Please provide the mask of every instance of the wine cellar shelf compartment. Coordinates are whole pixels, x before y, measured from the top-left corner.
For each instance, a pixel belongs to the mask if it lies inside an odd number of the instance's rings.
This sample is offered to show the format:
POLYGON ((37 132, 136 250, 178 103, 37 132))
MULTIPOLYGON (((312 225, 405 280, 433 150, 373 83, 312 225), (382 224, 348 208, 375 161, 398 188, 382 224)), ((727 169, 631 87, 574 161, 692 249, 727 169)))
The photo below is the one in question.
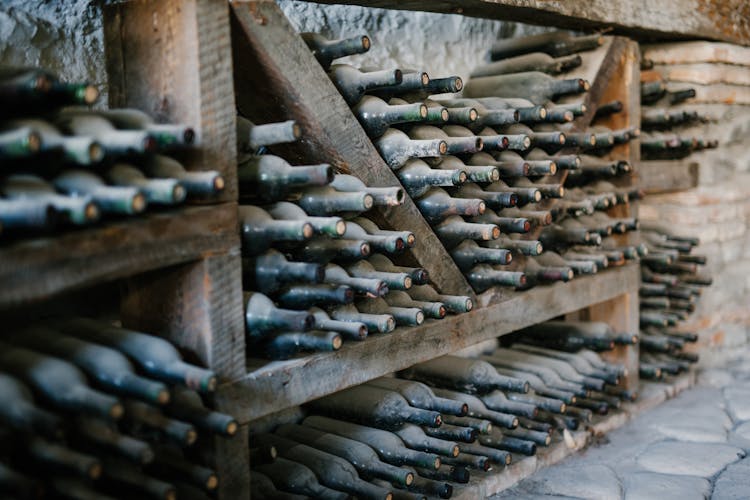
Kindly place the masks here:
MULTIPOLYGON (((223 0, 133 0, 104 7, 104 28, 111 107, 137 107, 164 121, 190 123, 200 135, 201 152, 191 159, 193 165, 219 170, 227 180, 223 203, 152 215, 142 221, 71 234, 50 242, 66 260, 55 262, 47 259, 44 248, 9 247, 4 251, 1 275, 11 277, 22 269, 39 278, 30 284, 8 281, 12 295, 0 295, 0 307, 37 299, 65 290, 128 276, 121 308, 124 326, 164 333, 172 342, 191 353, 223 378, 215 400, 218 410, 234 415, 243 426, 233 440, 216 439, 210 451, 220 482, 218 498, 245 498, 249 497, 247 422, 374 378, 538 322, 601 304, 585 316, 620 327, 637 328, 638 265, 627 265, 567 283, 510 293, 488 292, 476 298, 477 308, 472 312, 344 346, 340 351, 254 367, 246 366, 237 204, 235 114, 238 110, 257 123, 293 119, 300 123, 305 140, 279 151, 290 161, 330 163, 374 186, 398 185, 398 180, 384 162, 319 65, 273 1, 227 3, 223 0)), ((600 102, 618 98, 629 104, 622 128, 639 123, 638 45, 623 38, 611 37, 590 62, 587 76, 593 85, 586 102, 589 109, 576 125, 586 128, 600 102), (631 71, 637 73, 626 78, 613 78, 631 71)), ((414 262, 425 268, 443 293, 475 296, 465 279, 409 198, 402 206, 383 210, 375 216, 384 227, 411 230, 422 244, 413 254, 414 262)), ((632 347, 619 354, 619 360, 629 366, 637 359, 632 347)))

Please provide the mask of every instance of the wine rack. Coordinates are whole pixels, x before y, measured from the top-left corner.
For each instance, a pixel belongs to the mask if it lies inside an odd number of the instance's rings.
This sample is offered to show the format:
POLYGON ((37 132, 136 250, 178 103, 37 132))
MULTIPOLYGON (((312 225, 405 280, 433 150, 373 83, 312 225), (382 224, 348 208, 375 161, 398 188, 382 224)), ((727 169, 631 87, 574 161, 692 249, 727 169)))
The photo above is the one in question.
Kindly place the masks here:
MULTIPOLYGON (((262 417, 293 408, 310 400, 566 313, 603 321, 630 331, 637 331, 638 265, 630 264, 571 281, 520 292, 490 290, 477 296, 412 201, 376 212, 374 217, 383 228, 412 230, 418 243, 400 264, 425 267, 440 292, 472 296, 477 304, 475 311, 346 345, 339 351, 255 366, 246 361, 237 201, 235 114, 237 110, 258 123, 293 119, 301 126, 304 139, 292 145, 270 148, 290 161, 305 163, 326 162, 375 186, 399 186, 399 180, 384 163, 349 108, 274 2, 207 0, 133 0, 103 7, 110 106, 140 108, 162 121, 190 123, 200 135, 200 149, 183 158, 188 168, 208 167, 222 172, 227 184, 220 203, 149 215, 141 220, 124 222, 47 239, 22 242, 0 249, 0 275, 5 286, 0 294, 0 309, 33 302, 74 289, 123 278, 121 313, 124 326, 162 334, 217 373, 223 379, 214 400, 217 410, 234 415, 242 427, 232 440, 218 438, 203 447, 221 480, 218 498, 249 498, 248 424, 262 417)), ((599 103, 618 98, 629 106, 610 126, 623 128, 639 123, 638 45, 623 37, 608 37, 601 49, 586 55, 581 74, 593 84, 585 99, 589 111, 574 123, 580 130, 588 126, 599 103)), ((632 347, 615 354, 619 362, 632 366, 638 355, 632 347)), ((612 152, 620 158, 637 159, 638 148, 626 145, 612 152)), ((429 3, 420 2, 421 8, 430 10, 429 3)), ((564 182, 564 172, 554 180, 564 182)))

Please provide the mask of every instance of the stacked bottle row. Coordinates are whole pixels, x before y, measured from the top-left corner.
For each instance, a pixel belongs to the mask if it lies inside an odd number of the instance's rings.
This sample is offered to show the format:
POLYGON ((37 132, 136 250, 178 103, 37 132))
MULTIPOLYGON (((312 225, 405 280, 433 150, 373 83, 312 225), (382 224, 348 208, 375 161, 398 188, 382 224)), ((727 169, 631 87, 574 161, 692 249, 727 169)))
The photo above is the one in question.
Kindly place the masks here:
POLYGON ((476 359, 447 356, 413 366, 394 377, 383 377, 309 403, 304 409, 306 415, 300 422, 280 425, 271 432, 251 435, 251 447, 273 448, 279 453, 276 460, 252 464, 251 484, 260 498, 271 497, 279 492, 322 498, 401 498, 450 497, 455 489, 468 482, 470 475, 508 466, 520 457, 534 455, 539 447, 546 447, 592 419, 593 413, 603 413, 629 395, 618 392, 614 385, 623 372, 622 367, 605 363, 592 350, 580 349, 573 353, 519 341, 510 348, 499 348, 476 359))
MULTIPOLYGON (((559 81, 539 72, 519 73, 513 63, 493 70, 512 74, 488 76, 489 68, 478 68, 479 75, 464 88, 462 80, 456 76, 432 79, 424 72, 412 70, 391 70, 373 71, 341 64, 331 65, 333 58, 366 51, 370 46, 367 37, 329 41, 310 33, 302 35, 386 162, 396 173, 405 188, 477 292, 496 285, 524 287, 542 282, 538 277, 556 275, 555 270, 545 269, 561 262, 554 256, 537 259, 542 250, 542 242, 528 238, 540 232, 540 226, 551 225, 553 216, 568 214, 565 210, 549 211, 548 198, 562 198, 565 192, 558 177, 543 179, 563 170, 580 172, 580 179, 599 178, 630 170, 626 162, 603 165, 595 156, 551 155, 568 146, 594 151, 610 148, 616 139, 626 142, 632 134, 607 131, 584 134, 560 131, 561 123, 568 123, 586 110, 582 104, 559 106, 550 103, 550 99, 567 94, 586 92, 589 83, 579 79, 559 81), (462 91, 467 98, 442 98, 435 95, 462 91), (495 86, 489 91, 484 78, 489 78, 495 86), (508 268, 514 256, 522 256, 508 268)), ((544 64, 533 54, 514 62, 552 72, 552 64, 544 64)), ((575 67, 581 63, 581 57, 575 56, 557 65, 557 72, 575 67)), ((584 203, 589 194, 576 189, 571 195, 584 203)), ((554 225, 546 235, 569 232, 554 225)), ((567 276, 574 271, 567 268, 563 275, 567 276)), ((598 47, 600 37, 592 39, 598 47)), ((603 183, 595 189, 610 187, 603 183)))
POLYGON ((643 105, 641 113, 642 127, 644 135, 641 141, 641 155, 643 159, 648 160, 664 159, 668 160, 685 158, 694 152, 717 147, 719 141, 681 134, 681 131, 700 123, 705 123, 710 118, 682 105, 691 101, 696 94, 695 89, 681 84, 677 86, 669 85, 660 77, 650 78, 646 81, 641 82, 641 101, 643 105))
POLYGON ((3 118, 0 122, 0 161, 4 175, 0 185, 0 225, 9 233, 21 236, 62 227, 90 225, 103 218, 136 216, 151 207, 168 207, 182 204, 188 197, 209 199, 224 189, 224 178, 216 171, 189 172, 176 160, 163 154, 186 150, 196 144, 196 133, 189 126, 174 124, 158 124, 143 112, 133 109, 97 110, 88 107, 99 97, 96 88, 86 83, 63 82, 47 71, 33 68, 1 67, 0 72, 0 103, 3 107, 3 118))
POLYGON ((203 499, 217 488, 219 479, 214 471, 201 462, 197 444, 218 436, 229 438, 237 432, 238 424, 232 417, 206 408, 201 397, 213 392, 217 384, 217 376, 212 371, 184 362, 176 348, 159 337, 118 327, 108 322, 84 318, 60 318, 5 333, 0 351, 0 436, 4 449, 0 456, 0 490, 15 498, 37 498, 43 491, 54 497, 79 498, 150 498, 173 499, 179 494, 203 499))
POLYGON ((246 326, 250 353, 275 359, 287 358, 301 351, 330 351, 339 349, 343 340, 362 341, 370 334, 391 332, 398 326, 418 326, 428 318, 441 319, 448 314, 470 311, 474 304, 469 297, 439 295, 429 284, 429 276, 425 269, 395 265, 392 259, 416 244, 413 232, 381 230, 366 214, 375 206, 390 207, 403 203, 404 193, 401 187, 371 188, 354 176, 334 173, 330 164, 291 166, 280 157, 268 154, 261 148, 299 139, 299 128, 292 122, 256 125, 239 116, 240 162, 238 169, 241 203, 239 210, 242 227, 243 275, 246 326))
POLYGON ((640 376, 647 379, 660 379, 667 375, 675 375, 688 370, 691 363, 698 362, 698 355, 684 350, 685 346, 698 340, 697 334, 684 330, 679 323, 686 321, 695 309, 703 287, 711 285, 711 278, 699 272, 699 267, 706 264, 706 257, 691 252, 700 243, 696 238, 676 236, 658 226, 647 226, 641 233, 641 239, 649 250, 648 256, 642 259, 641 270, 642 282, 640 290, 640 323, 641 327, 640 376))

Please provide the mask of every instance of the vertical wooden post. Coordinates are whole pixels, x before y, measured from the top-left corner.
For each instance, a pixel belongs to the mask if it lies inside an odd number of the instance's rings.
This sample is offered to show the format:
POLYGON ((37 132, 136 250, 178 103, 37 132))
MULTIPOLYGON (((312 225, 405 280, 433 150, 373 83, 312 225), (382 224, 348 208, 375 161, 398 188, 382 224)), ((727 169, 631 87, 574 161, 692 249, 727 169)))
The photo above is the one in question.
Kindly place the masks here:
MULTIPOLYGON (((181 122, 195 127, 200 140, 198 147, 182 158, 188 168, 218 170, 225 176, 226 188, 217 201, 231 202, 233 218, 226 223, 230 230, 237 231, 236 202, 237 198, 235 110, 228 5, 225 0, 132 0, 104 7, 104 32, 111 107, 132 107, 144 110, 159 121, 181 122)), ((245 349, 239 245, 235 241, 223 251, 191 263, 130 278, 124 285, 121 306, 121 316, 124 325, 164 335, 179 347, 185 355, 216 371, 224 383, 235 380, 245 374, 245 349)), ((249 498, 249 468, 247 430, 243 427, 233 439, 213 438, 204 441, 201 451, 209 464, 216 469, 220 482, 218 497, 226 499, 249 498)), ((218 410, 232 414, 232 402, 219 402, 218 410)))

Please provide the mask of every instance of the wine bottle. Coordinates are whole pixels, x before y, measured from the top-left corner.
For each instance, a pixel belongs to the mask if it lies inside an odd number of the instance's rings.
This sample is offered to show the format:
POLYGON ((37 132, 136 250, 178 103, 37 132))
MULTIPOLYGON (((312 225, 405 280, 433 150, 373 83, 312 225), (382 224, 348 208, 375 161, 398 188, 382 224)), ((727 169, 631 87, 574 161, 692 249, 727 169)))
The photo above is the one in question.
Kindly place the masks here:
POLYGON ((104 452, 123 458, 135 464, 142 465, 152 462, 154 458, 154 452, 150 445, 146 442, 120 433, 104 422, 95 418, 78 417, 73 424, 72 434, 77 445, 96 454, 104 452))
POLYGON ((403 76, 401 70, 387 70, 368 72, 362 72, 352 66, 344 64, 337 64, 329 66, 328 75, 346 102, 351 106, 355 105, 364 96, 366 92, 385 87, 401 83, 403 76))
POLYGON ((581 57, 577 54, 555 58, 543 52, 533 52, 513 57, 507 58, 491 63, 479 66, 473 69, 470 75, 472 78, 533 71, 537 71, 553 75, 556 75, 568 71, 581 65, 582 61, 581 57))
POLYGON ((343 304, 351 304, 355 296, 355 292, 351 287, 331 284, 313 284, 311 285, 292 285, 288 286, 276 293, 274 297, 277 303, 282 307, 289 309, 308 309, 314 306, 333 306, 343 304))
POLYGON ((334 490, 322 485, 318 480, 312 470, 300 463, 280 457, 273 462, 266 464, 253 464, 254 470, 261 473, 269 478, 277 488, 283 491, 294 493, 308 497, 319 498, 323 500, 345 500, 350 497, 348 494, 340 491, 334 490))
POLYGON ((176 488, 171 484, 146 474, 136 467, 124 461, 109 457, 105 457, 103 465, 103 473, 99 483, 109 492, 120 495, 124 494, 139 497, 148 497, 169 500, 176 498, 176 488))
POLYGON ((380 277, 372 276, 355 276, 351 275, 341 267, 334 264, 328 264, 324 270, 324 282, 348 286, 361 294, 371 297, 380 297, 385 295, 389 291, 388 283, 380 277))
POLYGON ((254 124, 243 116, 236 115, 236 126, 237 148, 238 152, 245 153, 262 152, 264 147, 277 144, 293 142, 297 140, 301 137, 301 130, 299 125, 295 121, 291 120, 281 122, 258 125, 254 124))
POLYGON ((438 469, 442 460, 437 455, 414 450, 407 448, 402 440, 394 433, 384 430, 322 416, 308 416, 303 421, 303 425, 351 439, 367 444, 377 452, 381 460, 392 465, 410 465, 432 469, 438 469))
POLYGON ((562 379, 559 374, 549 367, 537 365, 519 360, 513 362, 488 356, 485 359, 492 364, 500 374, 515 377, 521 377, 528 381, 535 393, 541 397, 553 398, 549 401, 530 402, 545 409, 551 408, 556 411, 568 404, 574 404, 579 396, 586 396, 589 392, 580 385, 562 379))
POLYGON ((473 198, 457 198, 451 197, 444 189, 433 187, 423 196, 416 201, 417 206, 424 217, 430 222, 434 223, 439 222, 452 215, 465 215, 467 216, 478 215, 484 212, 486 206, 484 200, 473 198))
POLYGON ((243 254, 250 256, 257 255, 266 251, 276 242, 285 241, 304 241, 310 239, 314 233, 312 225, 304 220, 275 220, 264 210, 259 207, 248 205, 240 205, 238 208, 242 233, 242 246, 243 254))
POLYGON ((108 182, 116 186, 120 186, 135 187, 142 191, 148 203, 167 205, 177 205, 182 203, 186 197, 186 192, 185 188, 179 180, 170 178, 154 179, 146 178, 142 172, 133 166, 123 163, 116 163, 104 174, 108 182))
POLYGON ((318 450, 312 447, 275 434, 259 434, 253 437, 258 442, 262 444, 269 444, 275 446, 279 451, 280 456, 307 466, 318 478, 324 486, 341 491, 345 491, 356 496, 373 500, 378 499, 390 500, 391 494, 389 490, 374 485, 360 479, 356 468, 346 460, 332 454, 318 450))
POLYGON ((375 146, 381 156, 389 167, 394 170, 401 169, 410 158, 418 158, 437 157, 447 153, 447 143, 441 139, 427 140, 412 140, 402 131, 395 129, 389 129, 379 138, 375 142, 375 146))
POLYGON ((400 266, 395 265, 389 258, 381 254, 376 254, 371 256, 368 260, 375 269, 379 271, 402 273, 407 273, 412 279, 413 285, 423 285, 429 283, 429 276, 427 271, 423 268, 416 268, 400 266))
POLYGON ((258 291, 266 294, 277 291, 285 285, 291 283, 321 283, 324 277, 324 267, 318 264, 298 262, 291 262, 282 254, 275 250, 271 249, 253 259, 243 260, 243 283, 245 288, 258 291))
POLYGON ((329 236, 333 238, 338 238, 344 234, 345 228, 343 219, 339 217, 320 217, 308 216, 303 209, 294 203, 286 202, 278 202, 264 208, 274 219, 281 220, 302 220, 310 224, 313 228, 316 234, 321 234, 329 236))
POLYGON ((466 404, 451 398, 441 397, 436 396, 428 386, 419 382, 405 380, 396 378, 386 377, 382 377, 368 382, 367 384, 400 393, 412 406, 420 408, 457 416, 466 416, 468 409, 466 404))
POLYGON ((101 161, 104 156, 104 149, 93 137, 65 136, 51 124, 40 119, 16 119, 6 123, 3 128, 10 128, 0 135, 0 157, 5 159, 22 158, 40 151, 60 152, 63 161, 84 165, 92 165, 101 161))
POLYGON ((81 370, 102 389, 124 396, 135 397, 153 404, 163 405, 169 401, 169 390, 165 384, 139 376, 130 361, 117 350, 73 337, 63 335, 53 329, 40 326, 33 326, 11 334, 14 344, 70 362, 81 370))
POLYGON ((444 460, 445 463, 451 465, 456 465, 487 472, 491 469, 492 464, 489 458, 485 456, 481 456, 463 453, 461 453, 456 457, 449 457, 444 460))
POLYGON ((469 99, 438 99, 435 101, 448 108, 450 114, 451 109, 470 107, 475 110, 477 114, 477 119, 467 124, 473 130, 481 130, 487 127, 503 126, 519 122, 520 115, 518 110, 512 107, 496 107, 486 106, 480 101, 469 99))
MULTIPOLYGON (((518 419, 515 415, 501 412, 489 409, 479 397, 460 392, 439 388, 435 388, 435 393, 440 396, 465 403, 468 409, 467 415, 475 419, 479 419, 491 422, 499 426, 509 429, 517 428, 519 424, 518 419)), ((473 427, 468 419, 464 420, 464 417, 460 417, 454 422, 446 422, 448 423, 464 425, 473 427)), ((488 433, 483 431, 488 427, 483 425, 481 428, 474 427, 482 433, 488 433)))
POLYGON ((269 337, 262 339, 254 349, 260 352, 266 357, 273 360, 286 360, 299 353, 304 351, 315 352, 329 352, 339 350, 343 342, 339 332, 327 331, 313 330, 305 332, 285 332, 277 333, 269 337))
MULTIPOLYGON (((454 196, 458 198, 471 199, 478 199, 484 201, 486 206, 492 209, 498 209, 515 206, 519 200, 519 195, 515 192, 511 190, 501 181, 498 181, 489 185, 484 189, 473 183, 467 183, 461 186, 454 191, 454 196)), ((472 214, 476 216, 482 214, 472 214)))
POLYGON ((485 263, 493 265, 505 265, 511 263, 512 257, 510 250, 479 247, 475 241, 471 240, 465 240, 449 251, 456 264, 462 271, 468 271, 476 265, 481 263, 485 263))
POLYGON ((397 467, 380 461, 379 457, 373 449, 364 443, 334 434, 321 431, 312 427, 293 424, 285 424, 280 426, 275 430, 276 434, 342 458, 346 460, 354 466, 363 478, 378 477, 399 485, 408 486, 414 481, 414 473, 408 469, 397 467))
POLYGON ((3 345, 0 354, 0 369, 19 378, 27 384, 48 404, 62 411, 77 413, 86 413, 114 420, 119 419, 123 413, 122 404, 114 397, 90 388, 87 384, 85 375, 72 364, 54 357, 43 355, 25 348, 3 345))
POLYGON ((499 110, 515 110, 518 114, 518 121, 525 123, 535 123, 545 121, 547 117, 547 110, 545 106, 535 104, 527 99, 520 98, 502 97, 491 96, 493 97, 480 97, 473 100, 478 102, 490 109, 499 110))
POLYGON ((177 386, 172 388, 172 397, 165 410, 169 415, 194 425, 198 429, 202 431, 227 437, 235 436, 239 426, 235 419, 229 415, 211 410, 205 407, 202 402, 199 394, 194 391, 177 386))
POLYGON ((545 227, 542 231, 539 238, 543 245, 547 248, 553 248, 562 246, 577 245, 601 245, 601 237, 598 233, 593 233, 574 219, 566 219, 559 224, 555 224, 545 227))
POLYGON ((179 180, 184 187, 188 196, 197 197, 209 197, 214 196, 222 192, 225 186, 225 179, 220 173, 214 170, 196 171, 188 171, 177 161, 172 158, 161 155, 151 155, 143 160, 142 169, 152 177, 164 179, 171 178, 179 180))
POLYGON ((252 338, 258 338, 263 337, 275 331, 286 330, 294 332, 302 332, 310 330, 315 326, 314 316, 305 311, 295 311, 277 308, 269 298, 261 293, 251 292, 243 292, 243 300, 245 307, 245 322, 247 334, 252 338))
POLYGON ((447 218, 433 227, 434 231, 446 247, 451 249, 464 240, 477 240, 484 241, 496 239, 500 236, 500 230, 495 224, 484 224, 480 223, 466 222, 460 217, 454 215, 447 218))
MULTIPOLYGON (((272 481, 264 474, 257 471, 251 470, 249 474, 250 489, 250 493, 253 498, 267 498, 277 500, 304 500, 310 498, 305 495, 300 495, 292 493, 288 493, 277 489, 272 481)), ((346 498, 350 497, 347 493, 345 497, 346 498)))
POLYGON ((390 333, 396 328, 396 322, 394 318, 391 314, 369 314, 358 311, 356 307, 352 305, 334 307, 330 312, 331 317, 337 320, 342 321, 364 323, 367 327, 369 332, 376 333, 390 333))
POLYGON ((158 142, 145 130, 117 130, 110 121, 96 112, 80 108, 66 108, 56 116, 55 123, 62 131, 70 135, 94 137, 103 148, 106 155, 112 157, 153 152, 158 148, 158 142))
POLYGON ((413 309, 414 308, 419 309, 424 313, 425 317, 436 319, 443 319, 447 313, 447 311, 443 303, 437 302, 415 301, 404 291, 395 290, 388 293, 384 298, 387 304, 392 307, 407 308, 413 309))
POLYGON ((431 167, 421 160, 417 159, 412 159, 406 162, 404 167, 397 171, 397 176, 411 197, 418 198, 424 195, 432 186, 451 186, 463 184, 467 179, 467 171, 459 169, 445 169, 441 162, 439 169, 431 167))
POLYGON ((482 138, 476 136, 462 137, 450 136, 439 128, 431 125, 415 125, 410 128, 408 134, 411 139, 418 140, 441 140, 445 142, 447 146, 447 154, 453 155, 474 153, 482 150, 483 146, 482 138))
POLYGON ((285 197, 288 193, 296 188, 308 186, 324 186, 330 183, 334 178, 332 166, 326 164, 299 166, 291 166, 286 161, 279 157, 271 155, 248 155, 240 159, 237 169, 238 181, 242 195, 257 197, 267 201, 275 201, 285 197))
POLYGON ((397 231, 390 235, 382 234, 371 234, 363 229, 361 226, 354 222, 346 221, 345 224, 346 229, 343 238, 351 240, 353 239, 365 241, 369 244, 371 249, 377 252, 382 252, 391 254, 403 251, 408 245, 397 231))
POLYGON ((34 436, 24 437, 24 445, 16 448, 16 453, 21 453, 33 463, 35 468, 41 466, 51 472, 55 472, 70 476, 71 475, 89 480, 98 479, 102 472, 102 465, 96 457, 76 451, 59 444, 34 436))
POLYGON ((388 129, 391 125, 403 123, 418 122, 425 120, 428 115, 428 108, 422 103, 394 105, 386 102, 378 97, 372 96, 364 96, 352 107, 352 111, 362 126, 369 137, 374 138, 382 136, 388 129))
POLYGON ((470 297, 462 296, 438 294, 436 290, 431 285, 423 285, 421 286, 414 286, 407 292, 414 299, 428 301, 439 301, 445 304, 448 311, 456 314, 471 311, 473 308, 473 302, 470 297))
POLYGON ((469 427, 452 425, 445 423, 438 428, 424 428, 424 433, 430 437, 441 440, 464 443, 470 443, 476 441, 478 433, 476 429, 469 427))
POLYGON ((356 340, 364 340, 368 334, 368 326, 361 322, 347 321, 341 321, 333 319, 323 310, 317 307, 310 309, 310 313, 315 317, 316 326, 322 330, 329 331, 333 331, 337 332, 347 339, 356 340))
POLYGON ((554 259, 549 256, 552 252, 545 252, 540 256, 527 259, 523 271, 527 278, 527 284, 533 286, 539 284, 558 281, 567 282, 573 279, 574 273, 572 269, 561 259, 554 259))
POLYGON ((433 427, 439 427, 442 421, 440 414, 436 412, 411 407, 406 400, 400 394, 375 387, 365 386, 355 386, 313 401, 308 406, 314 411, 329 415, 347 418, 365 424, 372 424, 378 427, 396 428, 407 422, 433 427))
POLYGON ((97 114, 103 117, 120 130, 145 130, 149 136, 155 141, 159 149, 190 146, 196 142, 197 135, 193 128, 183 124, 158 124, 147 114, 140 110, 132 108, 120 108, 116 109, 98 110, 97 114))
POLYGON ((532 419, 536 417, 538 413, 538 408, 534 405, 512 401, 508 399, 502 391, 497 390, 486 394, 478 396, 485 406, 491 410, 497 411, 503 413, 507 413, 532 419))
POLYGON ((182 385, 197 390, 202 393, 214 391, 217 384, 216 376, 212 371, 184 362, 175 347, 167 341, 158 337, 123 328, 112 326, 106 323, 84 318, 71 318, 50 323, 51 327, 66 334, 116 349, 129 357, 146 375, 168 383, 182 385))
POLYGON ((435 453, 444 456, 457 456, 459 452, 459 446, 457 443, 431 437, 427 435, 421 427, 411 424, 406 424, 394 432, 397 434, 409 448, 427 453, 435 453))
POLYGON ((494 286, 502 286, 521 287, 526 285, 527 279, 523 272, 497 270, 489 265, 484 264, 480 264, 473 267, 465 273, 466 278, 474 289, 480 293, 485 291, 494 286))
POLYGON ((546 175, 554 175, 557 171, 557 164, 552 160, 527 160, 523 158, 515 151, 500 151, 493 155, 499 164, 510 167, 520 174, 520 166, 523 165, 526 175, 508 175, 508 177, 541 176, 546 175))
POLYGON ((407 248, 413 247, 416 241, 414 234, 410 231, 396 231, 380 229, 372 220, 362 217, 356 217, 352 220, 365 230, 369 235, 386 236, 391 236, 400 238, 405 244, 407 248))
POLYGON ((491 448, 475 442, 463 445, 461 450, 465 454, 487 457, 491 463, 503 466, 511 465, 512 460, 512 456, 510 452, 493 448, 491 448))
POLYGON ((529 386, 527 382, 517 379, 500 376, 492 366, 485 362, 448 355, 418 364, 401 372, 406 378, 430 383, 437 383, 445 387, 449 387, 464 391, 484 393, 496 389, 501 389, 524 393, 528 392, 529 386))
POLYGON ((40 408, 35 405, 29 388, 19 380, 6 374, 0 374, 0 420, 3 425, 11 429, 27 433, 36 433, 52 439, 60 438, 62 430, 62 423, 58 416, 40 408))
POLYGON ((534 52, 543 52, 555 57, 559 57, 594 49, 604 44, 604 38, 599 34, 575 37, 563 31, 554 31, 517 38, 502 39, 495 42, 489 52, 491 61, 498 60, 534 52))
POLYGON ((358 310, 365 313, 372 314, 391 315, 395 320, 397 325, 408 326, 419 326, 424 322, 425 316, 424 312, 420 309, 415 307, 403 307, 391 306, 383 298, 377 298, 359 301, 355 304, 358 310))
POLYGON ((341 39, 329 40, 318 33, 310 32, 299 33, 302 39, 310 49, 315 57, 324 69, 328 69, 333 60, 350 55, 366 53, 371 46, 371 42, 368 36, 363 35, 341 39))
POLYGON ((366 278, 382 280, 387 285, 389 289, 398 290, 408 290, 412 285, 412 279, 409 274, 400 272, 393 273, 389 272, 377 271, 368 261, 359 261, 346 266, 347 272, 351 275, 358 278, 366 278))
MULTIPOLYGON (((100 213, 98 206, 90 196, 65 196, 57 194, 54 187, 41 178, 31 174, 15 174, 7 177, 0 185, 0 193, 9 199, 21 201, 27 200, 30 202, 39 203, 51 208, 53 212, 60 215, 62 220, 68 223, 76 225, 85 225, 93 223, 99 219, 100 213)), ((28 213, 27 209, 22 213, 28 213)))
MULTIPOLYGON (((598 379, 582 375, 567 361, 530 353, 510 349, 500 348, 493 352, 492 358, 502 360, 510 360, 536 364, 542 367, 548 367, 557 372, 562 379, 581 386, 586 389, 601 391, 604 387, 604 380, 598 379)), ((586 397, 585 391, 581 391, 580 396, 586 397)))
POLYGON ((480 444, 484 446, 512 452, 527 456, 535 456, 538 447, 533 442, 508 436, 504 436, 498 433, 490 436, 481 436, 479 439, 480 444))
POLYGON ((370 255, 371 251, 369 243, 361 240, 334 240, 326 238, 314 238, 307 241, 301 246, 290 251, 294 258, 301 261, 327 263, 333 260, 341 262, 349 262, 363 259, 370 255))
POLYGON ((542 254, 543 248, 541 242, 534 240, 523 240, 519 238, 512 238, 517 235, 509 235, 507 238, 502 236, 496 240, 481 243, 481 245, 485 247, 515 251, 523 255, 535 256, 542 254))
POLYGON ((197 432, 193 426, 185 422, 167 417, 160 411, 154 407, 136 400, 124 400, 125 412, 123 426, 129 435, 141 436, 148 441, 165 441, 182 448, 193 445, 197 438, 197 432))
POLYGON ((215 491, 219 484, 219 480, 216 474, 212 469, 199 465, 187 461, 180 451, 175 449, 164 446, 157 447, 155 460, 144 467, 146 472, 165 480, 173 482, 184 482, 201 490, 207 492, 215 491))
POLYGON ((429 479, 436 481, 444 481, 465 484, 469 482, 470 474, 466 467, 460 466, 443 465, 437 470, 431 470, 420 468, 415 469, 420 476, 429 479))
POLYGON ((571 94, 578 94, 588 91, 590 84, 585 80, 576 78, 564 80, 558 80, 544 73, 531 71, 529 72, 473 78, 468 81, 463 92, 466 97, 484 97, 500 95, 511 97, 521 97, 529 100, 536 104, 541 104, 561 96, 571 94))
POLYGON ((371 209, 374 205, 374 200, 373 196, 365 192, 342 192, 335 189, 329 185, 322 187, 308 187, 301 191, 300 198, 296 201, 303 209, 307 213, 316 216, 325 216, 349 214, 357 214, 371 209))
POLYGON ((334 176, 331 186, 335 189, 342 192, 364 192, 372 196, 376 206, 396 206, 401 205, 404 201, 404 191, 399 187, 376 187, 368 186, 358 178, 351 175, 338 174, 334 176))
POLYGON ((102 179, 95 174, 84 170, 71 169, 63 172, 52 181, 56 189, 67 195, 81 197, 90 197, 104 213, 127 215, 139 214, 145 210, 147 206, 146 198, 139 188, 134 187, 116 186, 107 186, 102 179))

